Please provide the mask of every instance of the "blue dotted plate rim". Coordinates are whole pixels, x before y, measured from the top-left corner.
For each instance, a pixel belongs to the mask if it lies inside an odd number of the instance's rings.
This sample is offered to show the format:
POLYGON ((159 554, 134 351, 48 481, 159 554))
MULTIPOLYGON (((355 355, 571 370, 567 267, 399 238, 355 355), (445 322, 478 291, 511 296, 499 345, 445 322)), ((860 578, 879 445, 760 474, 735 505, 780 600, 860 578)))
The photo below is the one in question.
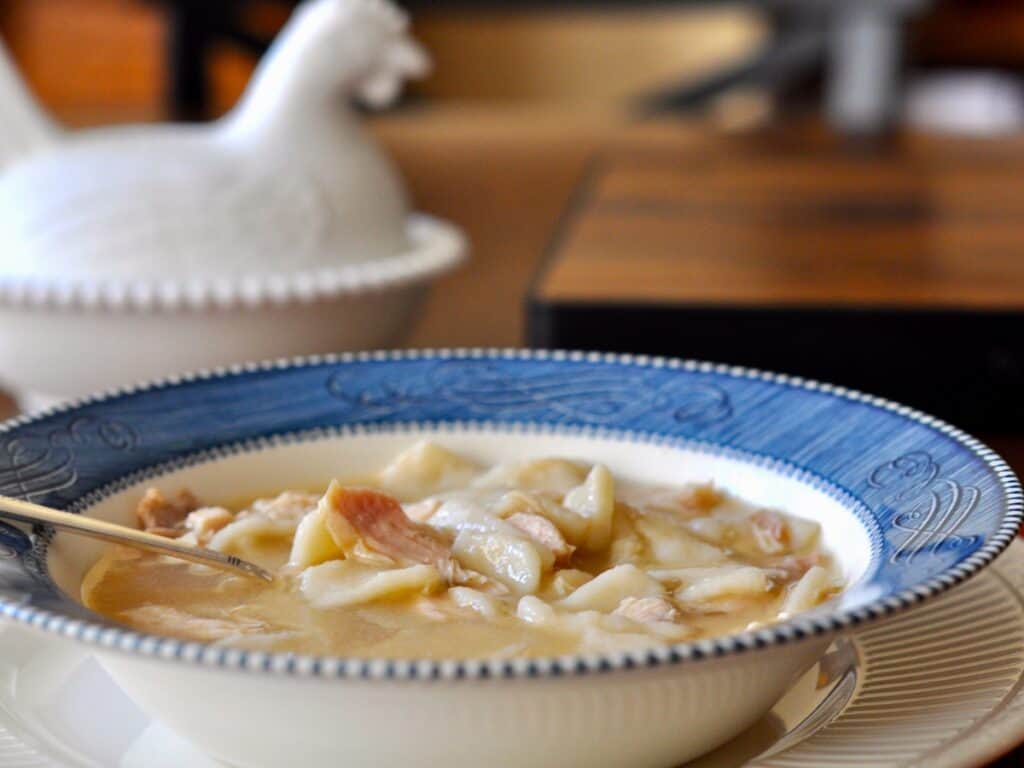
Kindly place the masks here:
MULTIPOLYGON (((138 393, 172 388, 187 383, 237 377, 245 374, 366 362, 409 360, 491 360, 566 361, 674 369, 752 380, 824 394, 888 411, 949 437, 988 467, 998 482, 1005 501, 1000 524, 980 548, 928 580, 860 606, 829 612, 804 614, 758 630, 636 651, 529 659, 407 660, 326 657, 252 651, 144 634, 76 618, 0 596, 0 616, 102 648, 165 660, 188 662, 205 666, 307 677, 388 680, 474 680, 498 678, 545 678, 657 667, 724 657, 838 633, 910 608, 973 577, 996 558, 1014 540, 1024 519, 1024 495, 1015 474, 1001 457, 977 439, 939 419, 898 403, 838 386, 798 377, 724 364, 641 355, 548 350, 458 348, 447 350, 405 350, 350 353, 283 359, 221 367, 161 379, 80 398, 34 414, 17 417, 0 424, 0 435, 94 404, 107 403, 138 393)), ((152 476, 198 461, 212 459, 242 450, 256 450, 278 442, 325 434, 325 429, 251 439, 185 455, 110 483, 78 500, 73 507, 80 510, 96 502, 131 477, 152 476)), ((48 536, 38 537, 37 562, 44 563, 48 536)), ((481 424, 509 427, 501 421, 480 419, 481 424)), ((559 434, 573 431, 563 425, 550 425, 559 434)), ((826 478, 817 478, 841 493, 846 492, 826 478)), ((642 434, 625 432, 624 439, 642 439, 642 434)), ((814 475, 795 467, 805 481, 814 475)), ((592 427, 594 432, 616 432, 592 427)))

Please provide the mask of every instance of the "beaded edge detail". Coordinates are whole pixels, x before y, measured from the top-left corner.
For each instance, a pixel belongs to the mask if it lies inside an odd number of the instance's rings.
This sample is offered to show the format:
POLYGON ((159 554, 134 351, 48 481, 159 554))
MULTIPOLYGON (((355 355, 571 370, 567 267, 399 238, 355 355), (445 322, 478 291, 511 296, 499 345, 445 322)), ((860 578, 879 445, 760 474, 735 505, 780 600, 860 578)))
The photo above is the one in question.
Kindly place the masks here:
POLYGON ((465 261, 468 243, 463 233, 452 225, 424 214, 412 214, 408 222, 410 248, 406 253, 384 259, 289 274, 273 274, 241 278, 217 278, 183 281, 152 279, 59 282, 45 279, 0 277, 0 307, 36 309, 42 307, 155 311, 251 308, 307 303, 351 295, 391 290, 430 279, 456 268, 465 261))

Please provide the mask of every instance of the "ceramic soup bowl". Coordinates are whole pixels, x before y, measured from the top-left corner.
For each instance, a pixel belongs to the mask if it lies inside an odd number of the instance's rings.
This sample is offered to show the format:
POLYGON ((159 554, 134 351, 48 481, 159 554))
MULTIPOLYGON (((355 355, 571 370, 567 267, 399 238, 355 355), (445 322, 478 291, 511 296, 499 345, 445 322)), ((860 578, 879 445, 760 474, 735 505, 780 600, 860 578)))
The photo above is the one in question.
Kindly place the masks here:
POLYGON ((223 648, 134 633, 91 613, 77 602, 80 580, 102 547, 80 538, 0 526, 0 610, 7 618, 90 645, 114 678, 141 707, 217 758, 243 768, 409 765, 481 766, 671 766, 713 748, 755 722, 823 652, 834 634, 918 604, 979 572, 1012 540, 1022 519, 1018 482, 1000 458, 956 429, 904 407, 840 389, 781 376, 680 361, 567 353, 458 351, 370 354, 259 365, 191 376, 88 400, 5 425, 0 432, 0 492, 127 524, 144 487, 190 488, 209 501, 325 484, 333 475, 375 469, 413 440, 427 436, 489 463, 512 457, 555 454, 605 462, 623 476, 666 484, 709 479, 746 498, 816 520, 849 585, 840 598, 805 615, 754 631, 640 652, 528 660, 391 661, 357 658, 315 658, 223 648))

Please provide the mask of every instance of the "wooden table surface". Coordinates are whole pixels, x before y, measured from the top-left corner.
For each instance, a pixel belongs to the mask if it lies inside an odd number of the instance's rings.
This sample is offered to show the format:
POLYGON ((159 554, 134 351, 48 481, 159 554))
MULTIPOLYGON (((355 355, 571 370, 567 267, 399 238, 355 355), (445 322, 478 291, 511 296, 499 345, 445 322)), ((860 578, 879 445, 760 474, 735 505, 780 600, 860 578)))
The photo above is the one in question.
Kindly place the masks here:
MULTIPOLYGON (((609 115, 492 109, 454 109, 411 112, 374 121, 373 131, 395 158, 408 182, 417 208, 460 223, 474 244, 470 266, 442 279, 435 287, 408 342, 408 347, 471 346, 521 346, 524 327, 523 307, 528 284, 546 250, 584 169, 596 154, 611 147, 672 147, 696 153, 709 138, 709 127, 676 123, 629 125, 609 115)), ((1002 453, 1019 472, 1024 472, 1024 435, 981 435, 993 448, 1002 453)), ((1006 767, 1024 764, 1024 751, 1020 750, 997 764, 1006 767)), ((13 402, 0 395, 0 416, 9 417, 16 412, 13 402)), ((984 162, 986 148, 979 144, 978 157, 984 162)))
POLYGON ((1024 149, 1017 140, 992 142, 966 138, 910 136, 866 152, 828 136, 812 135, 798 148, 791 147, 788 135, 766 132, 747 137, 706 135, 701 141, 653 148, 643 139, 603 155, 593 165, 537 295, 546 302, 651 303, 757 308, 856 307, 1020 312, 1024 307, 1024 197, 1017 193, 1024 170, 1024 149))

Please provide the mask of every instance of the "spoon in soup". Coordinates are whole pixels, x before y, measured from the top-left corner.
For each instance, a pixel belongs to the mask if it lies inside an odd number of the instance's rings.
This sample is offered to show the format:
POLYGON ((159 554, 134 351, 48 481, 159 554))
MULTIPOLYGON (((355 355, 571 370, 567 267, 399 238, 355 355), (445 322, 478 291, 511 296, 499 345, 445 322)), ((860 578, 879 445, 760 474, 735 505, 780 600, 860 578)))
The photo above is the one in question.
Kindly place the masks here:
POLYGON ((274 579, 271 573, 257 565, 234 556, 211 550, 203 549, 150 533, 79 515, 0 495, 0 519, 5 518, 25 523, 48 525, 56 529, 196 563, 264 580, 269 582, 274 579))

